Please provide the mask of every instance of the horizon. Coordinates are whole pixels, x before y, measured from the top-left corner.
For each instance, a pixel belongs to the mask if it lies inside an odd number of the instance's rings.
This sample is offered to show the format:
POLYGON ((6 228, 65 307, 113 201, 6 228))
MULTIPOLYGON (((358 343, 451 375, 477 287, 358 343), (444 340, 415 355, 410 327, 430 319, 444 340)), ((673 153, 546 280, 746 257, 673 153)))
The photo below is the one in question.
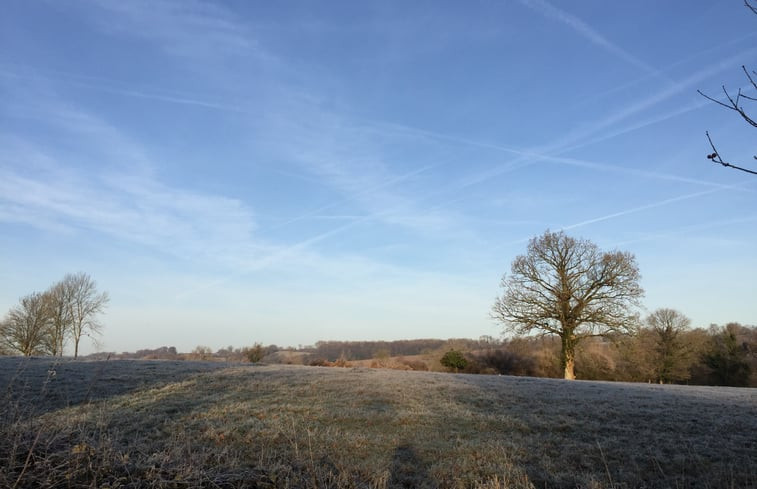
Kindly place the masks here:
MULTIPOLYGON (((601 249, 633 252, 641 270, 645 312, 666 306, 684 313, 696 328, 732 322, 757 325, 755 271, 757 267, 757 178, 709 162, 708 130, 725 160, 756 169, 754 127, 696 92, 722 98, 721 86, 757 97, 740 67, 757 68, 757 17, 737 1, 714 5, 685 2, 618 4, 589 0, 567 4, 542 0, 417 4, 267 4, 171 0, 120 3, 80 0, 63 4, 18 2, 8 5, 0 22, 0 305, 2 317, 25 294, 44 290, 68 273, 87 272, 111 298, 103 316, 102 351, 126 352, 170 346, 189 352, 196 346, 309 345, 319 341, 390 341, 406 339, 498 337, 503 329, 489 317, 502 277, 530 240, 548 229, 591 240, 601 249)), ((82 355, 97 351, 85 338, 82 355)))

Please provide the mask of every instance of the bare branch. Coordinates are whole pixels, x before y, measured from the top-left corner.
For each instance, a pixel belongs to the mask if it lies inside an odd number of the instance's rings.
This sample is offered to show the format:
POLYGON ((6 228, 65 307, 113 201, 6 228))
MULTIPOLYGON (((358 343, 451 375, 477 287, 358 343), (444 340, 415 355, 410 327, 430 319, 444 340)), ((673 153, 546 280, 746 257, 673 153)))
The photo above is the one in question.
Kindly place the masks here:
MULTIPOLYGON (((748 173, 752 174, 757 175, 757 171, 755 171, 738 166, 732 164, 727 162, 722 159, 711 138, 708 131, 706 131, 706 135, 713 151, 713 153, 707 155, 707 159, 712 161, 725 167, 729 167, 738 170, 748 173)), ((754 157, 757 159, 757 156, 754 157)))
MULTIPOLYGON (((714 102, 728 109, 736 112, 748 123, 754 127, 757 127, 757 122, 748 115, 743 107, 740 103, 741 98, 753 99, 742 94, 740 88, 735 98, 730 94, 724 86, 721 86, 726 98, 730 103, 726 103, 707 95, 700 90, 697 90, 698 93, 709 100, 714 102)), ((750 76, 750 80, 753 84, 754 82, 750 76)))
POLYGON ((750 0, 745 0, 744 2, 746 7, 750 9, 753 13, 757 14, 757 7, 750 4, 749 1, 750 0))

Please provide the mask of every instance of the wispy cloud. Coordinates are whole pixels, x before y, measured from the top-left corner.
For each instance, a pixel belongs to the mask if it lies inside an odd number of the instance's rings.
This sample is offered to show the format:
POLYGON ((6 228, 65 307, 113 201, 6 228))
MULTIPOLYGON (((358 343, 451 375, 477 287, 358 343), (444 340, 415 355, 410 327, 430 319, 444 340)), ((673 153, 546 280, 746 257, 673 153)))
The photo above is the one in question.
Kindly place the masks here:
POLYGON ((24 154, 20 154, 11 161, 4 160, 0 166, 0 220, 13 220, 54 232, 65 230, 69 232, 92 231, 126 242, 137 243, 180 258, 236 266, 255 261, 268 250, 254 241, 255 220, 252 211, 239 201, 222 197, 200 194, 170 187, 148 177, 110 172, 94 175, 75 171, 63 160, 53 172, 25 174, 13 167, 23 166, 25 162, 24 154))
MULTIPOLYGON (((588 122, 567 134, 533 148, 520 149, 504 145, 492 144, 460 138, 448 138, 460 143, 497 150, 514 157, 499 163, 484 170, 473 172, 458 182, 458 189, 470 187, 533 164, 544 161, 577 165, 604 171, 626 172, 631 174, 664 180, 687 179, 655 172, 642 172, 610 165, 604 165, 573 159, 558 158, 560 154, 578 149, 661 122, 668 119, 702 107, 707 104, 701 99, 671 111, 651 116, 643 120, 616 129, 612 127, 661 104, 686 90, 691 90, 699 84, 719 73, 737 66, 740 60, 757 54, 757 48, 751 48, 711 64, 706 68, 695 72, 679 82, 619 108, 607 115, 588 122)), ((717 184, 706 182, 697 182, 692 181, 688 183, 717 184)), ((438 138, 446 138, 442 134, 438 138)))
POLYGON ((392 152, 402 142, 393 131, 322 108, 316 104, 300 104, 297 108, 297 116, 283 117, 284 122, 273 130, 278 133, 287 135, 287 146, 282 148, 287 160, 295 164, 306 174, 316 176, 322 184, 337 192, 340 196, 321 206, 317 206, 277 223, 278 227, 289 225, 331 209, 348 204, 371 216, 372 220, 391 226, 399 226, 418 233, 447 233, 454 225, 453 218, 449 214, 419 205, 419 196, 411 190, 417 180, 428 177, 441 163, 427 160, 413 164, 405 160, 397 161, 392 152))
POLYGON ((544 0, 520 0, 521 3, 545 17, 562 23, 593 44, 636 67, 640 68, 645 72, 666 79, 659 71, 647 63, 643 61, 609 40, 598 32, 588 24, 576 16, 556 7, 544 0))
POLYGON ((86 1, 86 8, 104 31, 131 37, 139 37, 158 42, 167 53, 195 58, 199 56, 210 57, 226 54, 260 54, 261 51, 251 32, 236 16, 231 10, 216 3, 203 2, 198 0, 136 0, 127 2, 110 2, 86 1), (115 17, 119 22, 112 22, 115 17))
MULTIPOLYGON (((675 69, 693 62, 700 62, 710 56, 729 47, 738 45, 756 36, 757 33, 752 32, 708 47, 702 50, 689 53, 666 66, 660 69, 660 73, 663 73, 672 82, 669 73, 675 69)), ((647 73, 617 85, 609 87, 598 92, 592 92, 590 96, 577 99, 575 103, 580 104, 585 103, 588 98, 595 100, 605 98, 641 84, 654 78, 658 73, 647 73)))
MULTIPOLYGON (((320 231, 282 242, 270 241, 259 231, 255 211, 241 200, 178 187, 161 180, 152 169, 159 164, 146 149, 120 132, 117 128, 87 111, 62 102, 53 96, 35 92, 36 103, 16 97, 19 106, 5 111, 4 116, 30 118, 33 124, 57 135, 54 140, 39 139, 33 134, 3 135, 0 139, 0 222, 22 223, 53 233, 83 234, 96 233, 126 244, 130 243, 211 268, 220 278, 184 291, 177 299, 185 299, 209 288, 216 288, 236 278, 267 270, 300 270, 315 267, 325 270, 340 270, 346 258, 323 255, 317 249, 318 244, 367 222, 402 222, 408 226, 425 226, 427 222, 413 222, 402 199, 395 200, 394 205, 381 209, 367 206, 364 214, 343 215, 320 231), (66 147, 78 149, 73 155, 89 154, 97 156, 97 166, 90 166, 74 160, 53 141, 66 141, 66 147)), ((378 171, 367 182, 372 182, 361 194, 347 167, 341 178, 350 198, 368 203, 380 193, 385 203, 394 198, 391 192, 383 194, 386 189, 423 173, 427 168, 422 167, 404 174, 377 179, 378 171)), ((380 265, 363 258, 361 267, 366 270, 380 265)), ((308 217, 322 217, 318 212, 308 217)))
POLYGON ((656 208, 687 200, 694 199, 730 188, 737 188, 737 186, 724 187, 725 188, 718 188, 676 196, 676 197, 669 198, 616 212, 589 219, 579 222, 561 227, 562 230, 570 230, 601 222, 619 218, 656 208))
MULTIPOLYGON (((618 247, 641 242, 654 241, 673 238, 683 235, 705 231, 729 226, 749 224, 757 221, 757 215, 743 216, 720 219, 671 229, 667 229, 663 232, 648 232, 637 238, 617 242, 610 245, 613 247, 618 247)), ((752 242, 747 245, 752 246, 752 242)))
POLYGON ((146 89, 137 89, 131 88, 122 81, 98 77, 75 75, 71 73, 36 69, 32 71, 29 67, 19 66, 0 66, 0 76, 17 81, 26 82, 44 83, 50 86, 66 85, 90 89, 112 94, 129 97, 181 105, 185 105, 232 113, 250 115, 254 113, 234 104, 213 101, 196 94, 183 93, 175 90, 170 92, 146 89))
MULTIPOLYGON (((346 198, 337 200, 305 212, 297 216, 284 220, 271 227, 276 228, 287 226, 300 221, 311 218, 335 218, 332 216, 320 216, 322 212, 353 202, 371 198, 382 191, 428 171, 431 167, 425 166, 400 175, 386 177, 375 182, 365 188, 354 187, 348 184, 348 194, 346 198)), ((337 217, 340 219, 347 219, 351 217, 342 215, 337 217)), ((354 219, 362 219, 367 216, 354 216, 354 219)), ((343 181, 346 177, 343 176, 339 179, 343 181)))
POLYGON ((165 183, 155 176, 155 162, 145 150, 110 124, 87 112, 40 92, 24 95, 24 89, 17 89, 14 101, 3 113, 6 117, 27 119, 38 130, 30 133, 4 134, 0 140, 0 220, 18 222, 55 232, 96 232, 125 242, 136 243, 185 259, 199 259, 226 266, 242 266, 260 259, 274 247, 255 237, 256 222, 253 210, 239 200, 178 188, 165 183), (37 134, 56 134, 55 138, 37 137, 37 134))
MULTIPOLYGON (((708 195, 727 190, 728 188, 732 189, 742 187, 744 185, 733 185, 733 186, 721 188, 715 188, 698 192, 684 194, 677 196, 634 207, 588 219, 579 222, 558 227, 557 230, 562 230, 566 231, 579 228, 598 223, 612 220, 653 209, 688 200, 699 198, 708 195)), ((526 243, 533 237, 525 237, 508 242, 507 245, 526 243)))

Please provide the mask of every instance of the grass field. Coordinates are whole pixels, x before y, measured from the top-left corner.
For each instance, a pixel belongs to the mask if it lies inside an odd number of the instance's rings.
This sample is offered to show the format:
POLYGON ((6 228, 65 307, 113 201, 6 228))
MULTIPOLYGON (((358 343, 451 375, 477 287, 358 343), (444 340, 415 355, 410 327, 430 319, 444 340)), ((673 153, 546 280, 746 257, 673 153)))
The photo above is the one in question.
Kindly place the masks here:
POLYGON ((732 488, 757 486, 757 389, 746 389, 593 382, 353 368, 241 365, 194 362, 136 361, 82 362, 4 358, 0 359, 0 387, 3 391, 0 433, 0 487, 336 487, 439 487, 586 488, 677 487, 732 488))

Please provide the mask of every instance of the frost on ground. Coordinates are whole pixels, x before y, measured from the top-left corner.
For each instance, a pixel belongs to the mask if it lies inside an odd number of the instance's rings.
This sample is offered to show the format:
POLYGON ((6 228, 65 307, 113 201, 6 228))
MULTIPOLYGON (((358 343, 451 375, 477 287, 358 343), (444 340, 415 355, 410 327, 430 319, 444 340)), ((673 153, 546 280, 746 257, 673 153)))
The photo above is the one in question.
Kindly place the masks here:
POLYGON ((235 366, 196 362, 128 361, 110 362, 54 362, 50 360, 0 359, 0 385, 5 391, 0 449, 0 486, 39 487, 107 485, 137 487, 338 487, 748 487, 757 485, 757 390, 747 389, 594 382, 369 369, 280 366, 235 366))

